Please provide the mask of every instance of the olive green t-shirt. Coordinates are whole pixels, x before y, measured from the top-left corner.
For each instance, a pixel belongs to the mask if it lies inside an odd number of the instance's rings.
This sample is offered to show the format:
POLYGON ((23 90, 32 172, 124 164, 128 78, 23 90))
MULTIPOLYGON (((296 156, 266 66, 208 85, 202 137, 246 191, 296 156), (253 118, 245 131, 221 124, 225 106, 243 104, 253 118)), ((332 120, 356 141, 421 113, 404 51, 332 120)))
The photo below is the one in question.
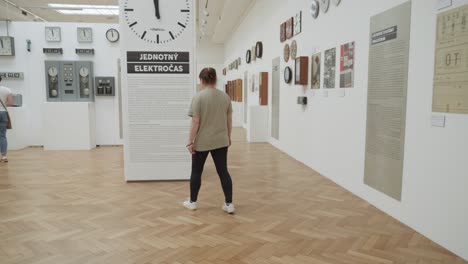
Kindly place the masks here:
POLYGON ((228 127, 228 116, 232 111, 232 106, 230 98, 225 92, 212 88, 206 88, 196 94, 192 100, 188 115, 192 117, 200 117, 200 126, 194 142, 194 147, 196 151, 207 151, 221 148, 229 146, 228 127))

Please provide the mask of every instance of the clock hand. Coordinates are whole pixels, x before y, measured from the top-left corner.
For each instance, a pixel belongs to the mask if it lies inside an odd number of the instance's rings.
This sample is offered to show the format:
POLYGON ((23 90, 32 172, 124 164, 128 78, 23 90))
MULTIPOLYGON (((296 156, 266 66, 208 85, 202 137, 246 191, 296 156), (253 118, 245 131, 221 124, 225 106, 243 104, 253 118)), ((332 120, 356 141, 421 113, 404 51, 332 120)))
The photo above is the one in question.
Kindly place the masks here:
POLYGON ((156 18, 158 19, 162 18, 160 17, 159 4, 159 0, 154 0, 155 12, 156 18))
POLYGON ((0 40, 2 49, 3 48, 4 48, 3 40, 1 38, 0 40))

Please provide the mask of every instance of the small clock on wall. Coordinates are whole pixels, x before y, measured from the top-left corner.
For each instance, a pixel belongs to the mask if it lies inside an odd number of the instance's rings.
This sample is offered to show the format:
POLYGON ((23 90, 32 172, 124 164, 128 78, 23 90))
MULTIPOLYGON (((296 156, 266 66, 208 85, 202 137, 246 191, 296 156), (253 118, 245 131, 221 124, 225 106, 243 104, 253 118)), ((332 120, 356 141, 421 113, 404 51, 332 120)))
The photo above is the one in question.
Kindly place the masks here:
POLYGON ((290 82, 291 84, 292 76, 292 69, 288 66, 287 66, 284 71, 284 81, 289 84, 290 82))
POLYGON ((330 4, 330 0, 320 0, 320 8, 323 13, 327 13, 329 9, 330 4))
POLYGON ((312 0, 310 4, 310 12, 313 18, 315 19, 319 16, 320 6, 318 0, 312 0))
POLYGON ((258 58, 262 58, 263 54, 263 45, 261 41, 258 41, 256 44, 256 48, 255 53, 256 51, 256 57, 258 58))
POLYGON ((59 27, 46 27, 45 30, 45 38, 47 42, 60 42, 61 40, 61 28, 59 27))
POLYGON ((147 42, 155 44, 167 44, 172 42, 182 36, 189 24, 191 16, 191 1, 183 0, 166 0, 162 1, 156 0, 124 0, 124 15, 126 24, 137 37, 147 42))
POLYGON ((296 40, 293 40, 291 44, 291 59, 294 60, 296 59, 297 55, 297 44, 296 40))
POLYGON ((114 43, 118 41, 120 37, 119 31, 115 29, 111 28, 112 29, 107 30, 106 35, 107 40, 110 42, 114 43))
POLYGON ((246 63, 249 64, 251 63, 251 50, 249 50, 251 49, 247 50, 246 55, 246 63))
POLYGON ((92 43, 93 41, 93 33, 92 28, 88 28, 81 27, 77 28, 77 38, 78 42, 83 43, 92 43))
POLYGON ((289 44, 285 44, 283 52, 283 58, 285 62, 288 62, 290 57, 290 49, 289 44))
POLYGON ((0 56, 13 56, 15 55, 15 51, 14 38, 9 36, 0 36, 0 56))

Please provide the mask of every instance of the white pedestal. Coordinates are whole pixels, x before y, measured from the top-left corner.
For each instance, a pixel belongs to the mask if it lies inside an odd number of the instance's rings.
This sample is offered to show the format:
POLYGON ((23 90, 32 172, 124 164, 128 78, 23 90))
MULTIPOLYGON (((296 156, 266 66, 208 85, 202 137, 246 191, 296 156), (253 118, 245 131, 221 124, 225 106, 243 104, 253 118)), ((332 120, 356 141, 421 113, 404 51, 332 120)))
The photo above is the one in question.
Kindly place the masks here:
POLYGON ((243 123, 243 103, 239 102, 232 102, 233 112, 233 127, 242 127, 243 123))
POLYGON ((23 107, 9 107, 8 109, 12 122, 12 129, 7 131, 8 150, 19 150, 28 147, 28 138, 27 136, 30 131, 28 121, 27 110, 23 107))
POLYGON ((94 103, 82 102, 69 102, 65 103, 44 103, 43 108, 43 119, 44 123, 43 127, 44 145, 44 150, 89 150, 96 147, 95 111, 95 107, 94 103))
POLYGON ((268 142, 268 106, 250 106, 249 109, 247 129, 247 141, 252 143, 255 142, 268 142))

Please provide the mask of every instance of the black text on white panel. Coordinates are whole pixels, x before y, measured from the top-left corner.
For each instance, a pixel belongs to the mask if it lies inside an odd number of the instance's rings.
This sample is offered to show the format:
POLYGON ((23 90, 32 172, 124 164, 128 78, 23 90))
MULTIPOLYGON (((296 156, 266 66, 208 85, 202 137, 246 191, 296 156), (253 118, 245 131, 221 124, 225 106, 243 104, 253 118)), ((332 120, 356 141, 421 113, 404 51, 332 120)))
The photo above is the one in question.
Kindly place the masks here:
POLYGON ((122 36, 122 91, 125 152, 125 176, 127 181, 158 180, 173 180, 188 179, 190 175, 190 166, 191 158, 185 147, 188 136, 190 122, 187 112, 193 93, 195 84, 194 65, 195 59, 194 0, 120 0, 120 25, 122 36))

